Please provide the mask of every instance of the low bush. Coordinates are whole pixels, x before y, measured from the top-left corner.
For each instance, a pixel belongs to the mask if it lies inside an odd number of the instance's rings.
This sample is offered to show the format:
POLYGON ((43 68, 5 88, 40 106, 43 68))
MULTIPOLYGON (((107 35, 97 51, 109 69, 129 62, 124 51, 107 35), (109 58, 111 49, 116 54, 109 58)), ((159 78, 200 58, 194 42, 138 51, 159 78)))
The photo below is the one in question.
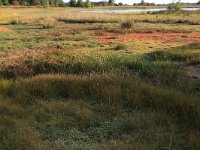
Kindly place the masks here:
POLYGON ((9 24, 14 25, 20 24, 24 24, 23 20, 18 19, 14 19, 10 21, 9 24))
POLYGON ((167 8, 169 10, 176 10, 176 11, 181 9, 181 7, 180 3, 171 3, 173 4, 169 4, 167 8))
POLYGON ((45 18, 42 18, 39 22, 41 26, 42 24, 42 26, 44 29, 55 28, 57 24, 57 23, 56 19, 49 17, 45 18))
POLYGON ((126 21, 121 23, 121 28, 124 29, 131 29, 133 26, 133 22, 130 20, 126 21))
POLYGON ((126 48, 126 45, 122 44, 118 44, 118 45, 114 47, 114 50, 122 50, 126 48))

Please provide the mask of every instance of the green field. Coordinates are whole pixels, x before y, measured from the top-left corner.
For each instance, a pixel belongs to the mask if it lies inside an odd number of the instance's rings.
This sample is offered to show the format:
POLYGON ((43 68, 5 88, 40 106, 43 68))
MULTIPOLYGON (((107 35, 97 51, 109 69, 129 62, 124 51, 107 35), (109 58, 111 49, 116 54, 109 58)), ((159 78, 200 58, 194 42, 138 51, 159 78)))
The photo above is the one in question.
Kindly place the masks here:
POLYGON ((200 150, 200 144, 200 16, 200 12, 182 12, 184 11, 140 14, 105 14, 72 12, 79 9, 51 8, 46 9, 40 8, 0 8, 0 150, 57 150, 76 149, 159 150, 200 150))

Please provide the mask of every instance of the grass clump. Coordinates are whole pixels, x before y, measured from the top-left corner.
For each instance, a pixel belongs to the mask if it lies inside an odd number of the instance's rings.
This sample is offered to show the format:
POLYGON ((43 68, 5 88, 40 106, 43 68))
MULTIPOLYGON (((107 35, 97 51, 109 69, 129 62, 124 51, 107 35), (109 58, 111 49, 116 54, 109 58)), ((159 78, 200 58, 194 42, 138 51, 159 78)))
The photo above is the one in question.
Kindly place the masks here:
POLYGON ((118 23, 121 19, 121 17, 117 17, 105 14, 103 14, 93 13, 92 17, 90 13, 83 13, 85 14, 79 13, 69 13, 58 17, 57 16, 57 20, 60 21, 67 23, 71 23, 75 24, 75 23, 79 24, 96 23, 118 23))
POLYGON ((19 19, 13 19, 8 23, 12 25, 17 25, 24 24, 23 20, 19 19))
POLYGON ((40 23, 41 26, 42 24, 43 29, 47 29, 54 28, 56 27, 57 23, 56 19, 55 19, 51 17, 46 17, 48 18, 43 18, 39 21, 40 23))
POLYGON ((167 9, 171 11, 172 10, 173 10, 177 11, 181 9, 181 5, 178 1, 177 3, 172 3, 168 5, 167 9))
POLYGON ((7 96, 8 96, 11 90, 12 82, 12 81, 4 79, 0 79, 0 95, 7 96))
POLYGON ((124 29, 129 29, 133 28, 133 22, 130 20, 126 21, 125 21, 121 23, 121 28, 124 29))
POLYGON ((118 45, 114 47, 114 50, 118 51, 119 50, 123 50, 127 48, 127 46, 123 44, 118 44, 118 45))

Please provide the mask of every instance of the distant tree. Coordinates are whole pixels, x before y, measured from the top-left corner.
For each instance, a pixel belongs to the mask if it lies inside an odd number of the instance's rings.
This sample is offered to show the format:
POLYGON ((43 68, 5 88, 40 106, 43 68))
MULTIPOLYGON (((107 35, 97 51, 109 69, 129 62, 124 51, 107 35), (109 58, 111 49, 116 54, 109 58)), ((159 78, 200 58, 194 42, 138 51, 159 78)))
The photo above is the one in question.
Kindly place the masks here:
POLYGON ((59 5, 59 0, 54 0, 53 6, 58 7, 59 5))
MULTIPOLYGON (((49 5, 52 7, 61 7, 66 6, 66 5, 63 0, 49 0, 49 5)), ((43 4, 43 3, 42 2, 42 4, 43 4)))
POLYGON ((29 3, 27 0, 21 0, 20 3, 22 6, 26 6, 30 4, 29 3))
POLYGON ((4 5, 3 4, 2 0, 0 0, 0 6, 4 5))
POLYGON ((3 3, 5 5, 9 5, 10 4, 8 0, 4 0, 3 3))
POLYGON ((77 3, 77 5, 75 6, 79 7, 83 7, 84 5, 83 1, 82 0, 78 0, 77 3))
POLYGON ((56 6, 56 0, 49 0, 49 5, 53 7, 54 6, 56 6))
POLYGON ((49 7, 49 0, 45 0, 45 4, 44 7, 47 8, 49 7))
MULTIPOLYGON (((40 5, 43 6, 45 5, 45 0, 39 0, 40 1, 40 5)), ((33 0, 33 6, 35 2, 35 0, 33 0)), ((37 1, 37 0, 36 0, 37 1)))
POLYGON ((115 1, 113 0, 109 0, 108 2, 110 6, 113 6, 115 3, 115 1))
POLYGON ((168 5, 167 9, 170 10, 176 10, 176 11, 181 9, 181 5, 180 0, 176 1, 177 0, 173 0, 171 4, 168 5))
POLYGON ((56 0, 58 1, 58 5, 59 7, 63 7, 66 6, 65 2, 62 0, 56 0))
POLYGON ((75 1, 77 0, 70 0, 70 7, 76 7, 77 2, 75 1))
POLYGON ((13 0, 12 3, 12 5, 16 5, 14 6, 19 5, 20 5, 20 2, 17 0, 13 0))
POLYGON ((141 5, 144 5, 145 3, 145 1, 143 0, 141 0, 141 5))
MULTIPOLYGON (((34 5, 34 0, 27 0, 28 5, 34 5)), ((41 2, 41 0, 40 0, 40 4, 41 2)))
POLYGON ((119 5, 117 6, 123 6, 125 5, 121 2, 117 4, 119 5))
POLYGON ((91 7, 91 3, 90 0, 86 0, 85 5, 85 7, 91 7))
POLYGON ((199 4, 200 6, 200 0, 199 1, 198 3, 197 1, 198 6, 199 4))
POLYGON ((34 0, 33 3, 33 5, 37 6, 40 5, 41 5, 41 4, 40 0, 34 0))

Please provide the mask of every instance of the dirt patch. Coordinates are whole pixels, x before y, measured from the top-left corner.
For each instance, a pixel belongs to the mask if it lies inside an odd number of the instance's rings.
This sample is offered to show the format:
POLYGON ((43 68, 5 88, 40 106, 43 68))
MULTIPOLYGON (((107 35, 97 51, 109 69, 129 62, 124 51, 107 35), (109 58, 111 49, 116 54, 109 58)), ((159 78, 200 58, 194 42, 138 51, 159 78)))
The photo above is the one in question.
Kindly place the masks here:
POLYGON ((0 32, 5 32, 10 30, 8 28, 0 27, 0 32))

